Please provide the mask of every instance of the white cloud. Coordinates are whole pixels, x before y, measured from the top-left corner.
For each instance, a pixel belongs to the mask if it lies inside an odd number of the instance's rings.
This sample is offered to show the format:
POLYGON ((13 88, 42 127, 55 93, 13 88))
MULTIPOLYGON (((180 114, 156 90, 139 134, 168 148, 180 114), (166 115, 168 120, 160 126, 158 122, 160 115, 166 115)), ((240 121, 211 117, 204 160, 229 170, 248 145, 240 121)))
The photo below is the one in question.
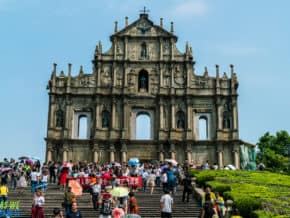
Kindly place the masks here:
POLYGON ((206 4, 204 0, 187 0, 181 3, 177 3, 179 4, 171 10, 174 16, 185 18, 196 16, 203 16, 207 13, 208 9, 208 7, 206 4))

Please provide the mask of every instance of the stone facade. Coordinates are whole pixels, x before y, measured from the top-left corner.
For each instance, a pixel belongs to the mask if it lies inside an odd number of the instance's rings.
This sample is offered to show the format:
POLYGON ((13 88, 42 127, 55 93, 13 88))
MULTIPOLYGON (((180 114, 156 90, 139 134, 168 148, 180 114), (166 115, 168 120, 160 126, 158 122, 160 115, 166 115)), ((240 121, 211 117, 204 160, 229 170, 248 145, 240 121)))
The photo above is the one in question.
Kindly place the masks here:
POLYGON ((66 76, 63 71, 57 76, 55 63, 49 83, 49 105, 46 160, 62 161, 73 160, 83 160, 99 162, 112 161, 126 161, 131 157, 137 157, 145 160, 173 158, 180 162, 187 160, 202 164, 208 160, 211 164, 215 162, 222 167, 227 164, 233 164, 239 167, 239 147, 241 143, 239 139, 237 93, 238 83, 233 65, 230 65, 230 77, 225 73, 221 76, 216 64, 216 77, 210 77, 206 67, 202 75, 195 75, 194 60, 191 47, 186 43, 184 54, 176 48, 177 37, 174 33, 174 27, 172 22, 170 31, 164 30, 161 18, 159 25, 155 25, 148 17, 147 13, 141 13, 139 19, 129 25, 127 17, 125 27, 118 32, 117 21, 115 25, 115 32, 110 38, 112 45, 108 52, 103 52, 101 42, 96 46, 93 62, 93 72, 89 74, 84 73, 81 66, 78 76, 72 76, 70 63, 66 76), (143 113, 150 118, 150 139, 144 140, 136 140, 136 118, 143 113), (86 135, 81 138, 79 134, 82 118, 86 124, 86 135), (205 123, 205 138, 200 138, 201 121, 205 123))

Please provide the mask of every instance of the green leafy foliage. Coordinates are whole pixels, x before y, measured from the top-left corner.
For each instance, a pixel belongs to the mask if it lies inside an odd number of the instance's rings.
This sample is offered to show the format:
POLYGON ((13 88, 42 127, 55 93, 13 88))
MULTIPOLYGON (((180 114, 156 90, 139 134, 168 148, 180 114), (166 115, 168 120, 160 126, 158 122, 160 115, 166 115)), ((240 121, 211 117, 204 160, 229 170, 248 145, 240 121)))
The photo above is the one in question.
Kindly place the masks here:
POLYGON ((202 184, 210 186, 213 191, 218 191, 224 195, 225 199, 232 199, 234 202, 234 206, 239 209, 243 217, 249 217, 250 213, 252 217, 257 217, 261 218, 272 217, 289 217, 290 211, 289 205, 290 199, 290 176, 264 171, 257 171, 253 172, 247 171, 207 171, 191 171, 197 179, 197 182, 202 180, 202 184), (210 179, 207 182, 206 179, 210 179))
POLYGON ((258 152, 257 164, 261 163, 265 164, 267 168, 273 171, 286 171, 290 172, 289 160, 290 156, 290 137, 287 131, 282 130, 278 132, 277 132, 275 136, 271 135, 270 134, 269 132, 265 133, 259 140, 257 144, 260 150, 259 154, 258 152))

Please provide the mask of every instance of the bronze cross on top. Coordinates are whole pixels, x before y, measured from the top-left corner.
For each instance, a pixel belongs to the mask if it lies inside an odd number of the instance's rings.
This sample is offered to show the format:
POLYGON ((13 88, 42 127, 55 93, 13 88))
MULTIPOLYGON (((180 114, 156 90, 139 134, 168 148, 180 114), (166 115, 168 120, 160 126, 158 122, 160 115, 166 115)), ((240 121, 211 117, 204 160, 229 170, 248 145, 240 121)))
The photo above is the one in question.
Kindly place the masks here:
POLYGON ((146 14, 146 12, 150 12, 148 9, 147 11, 145 5, 142 11, 141 9, 139 12, 143 12, 143 14, 146 14))

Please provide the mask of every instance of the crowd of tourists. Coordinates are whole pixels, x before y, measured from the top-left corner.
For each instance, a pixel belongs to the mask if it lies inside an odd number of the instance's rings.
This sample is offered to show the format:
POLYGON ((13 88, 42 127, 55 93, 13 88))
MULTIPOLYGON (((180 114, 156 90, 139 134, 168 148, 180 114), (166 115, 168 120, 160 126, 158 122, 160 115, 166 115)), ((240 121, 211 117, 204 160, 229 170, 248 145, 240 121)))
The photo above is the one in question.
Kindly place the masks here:
MULTIPOLYGON (((136 191, 141 191, 146 192, 151 195, 155 192, 155 187, 160 187, 164 194, 160 197, 160 207, 161 217, 171 217, 173 204, 173 199, 178 185, 183 185, 182 202, 188 202, 193 198, 194 190, 194 184, 193 179, 188 172, 190 168, 195 168, 194 164, 178 164, 172 160, 165 162, 158 162, 132 163, 128 162, 120 163, 115 162, 103 164, 89 163, 82 161, 74 163, 71 161, 65 163, 57 162, 50 162, 42 164, 37 160, 33 161, 28 158, 23 157, 18 161, 4 159, 0 166, 1 170, 0 202, 7 200, 9 189, 17 190, 18 195, 23 194, 25 188, 29 186, 33 195, 32 210, 32 218, 40 218, 44 217, 45 193, 49 187, 48 184, 58 184, 60 190, 64 191, 64 199, 60 208, 56 208, 52 211, 55 217, 66 217, 70 218, 79 217, 83 217, 78 208, 77 196, 73 191, 70 182, 77 178, 86 178, 86 184, 83 184, 83 191, 88 191, 91 196, 93 209, 99 211, 100 217, 121 217, 127 214, 131 214, 131 217, 140 217, 138 201, 135 195, 136 191), (138 182, 131 183, 131 178, 138 178, 138 182), (120 191, 115 193, 116 190, 120 191)), ((223 197, 218 193, 212 193, 208 186, 202 199, 202 207, 201 218, 214 217, 225 217, 226 211, 223 197)), ((208 162, 204 164, 203 169, 210 169, 208 162)))

